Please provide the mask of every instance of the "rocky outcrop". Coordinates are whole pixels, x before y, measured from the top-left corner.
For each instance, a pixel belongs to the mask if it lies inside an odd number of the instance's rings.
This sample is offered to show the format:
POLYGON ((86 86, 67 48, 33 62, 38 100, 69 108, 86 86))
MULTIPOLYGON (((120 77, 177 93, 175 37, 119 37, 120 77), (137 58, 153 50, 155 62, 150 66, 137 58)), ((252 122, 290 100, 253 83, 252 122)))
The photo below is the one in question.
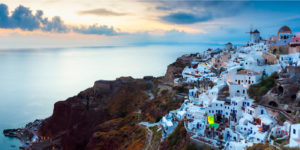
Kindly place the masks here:
POLYGON ((300 83, 299 79, 300 75, 300 67, 289 66, 279 74, 279 78, 275 80, 274 81, 274 85, 277 85, 272 88, 263 96, 261 102, 260 100, 260 104, 269 105, 283 108, 285 104, 286 105, 290 105, 290 108, 296 107, 300 107, 300 98, 298 95, 300 94, 299 87, 300 83))
POLYGON ((285 104, 299 107, 300 105, 300 97, 296 95, 298 95, 298 86, 294 84, 281 84, 283 85, 278 84, 278 85, 272 88, 267 94, 263 96, 260 104, 270 105, 278 107, 280 105, 285 105, 285 104))
MULTIPOLYGON (((61 139, 61 148, 66 150, 70 149, 74 150, 75 149, 81 150, 87 148, 88 142, 89 144, 88 149, 91 149, 100 143, 94 143, 94 137, 99 137, 97 134, 100 125, 105 122, 119 118, 123 118, 138 110, 137 106, 146 101, 148 97, 144 91, 149 89, 151 82, 140 79, 134 79, 130 77, 121 77, 114 81, 105 81, 101 80, 95 82, 93 87, 81 92, 76 96, 70 98, 65 101, 60 101, 55 104, 52 116, 44 120, 42 126, 39 131, 42 136, 61 139)), ((117 124, 122 127, 122 124, 117 124)))
POLYGON ((190 61, 195 57, 193 57, 190 55, 191 56, 187 56, 183 55, 185 56, 180 57, 173 63, 168 66, 167 71, 164 77, 164 80, 168 82, 173 82, 176 77, 181 77, 181 74, 183 70, 186 66, 190 65, 190 61))
MULTIPOLYGON (((174 98, 177 93, 171 87, 169 92, 153 96, 150 99, 149 92, 161 91, 162 85, 166 86, 166 81, 148 76, 141 79, 134 79, 131 77, 121 77, 113 81, 106 81, 102 80, 96 81, 92 87, 81 92, 77 95, 66 100, 55 103, 52 116, 44 120, 38 134, 42 137, 50 137, 49 141, 43 141, 43 147, 54 147, 57 149, 71 150, 96 149, 106 150, 115 149, 144 149, 146 142, 147 134, 147 130, 137 123, 144 121, 154 122, 158 121, 171 110, 178 108, 181 104, 183 100, 174 98)), ((33 143, 32 147, 41 148, 41 142, 33 143)))

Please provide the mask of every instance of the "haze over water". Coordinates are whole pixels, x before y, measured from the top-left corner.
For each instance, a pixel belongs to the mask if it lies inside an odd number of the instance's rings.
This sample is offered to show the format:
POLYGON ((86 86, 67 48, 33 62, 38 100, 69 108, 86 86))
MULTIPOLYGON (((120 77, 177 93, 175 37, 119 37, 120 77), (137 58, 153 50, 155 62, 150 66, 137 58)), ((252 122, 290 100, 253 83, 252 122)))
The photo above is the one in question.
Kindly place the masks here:
MULTIPOLYGON (((147 75, 160 76, 164 75, 168 65, 176 60, 176 58, 186 54, 203 51, 210 47, 212 48, 217 46, 199 45, 189 46, 161 46, 125 47, 101 48, 80 48, 58 49, 22 50, 5 50, 0 51, 0 120, 0 130, 8 128, 16 128, 25 126, 26 123, 39 119, 44 119, 52 114, 54 103, 60 100, 64 100, 75 95, 81 91, 93 86, 94 81, 102 79, 109 80, 113 80, 121 76, 131 76, 135 78, 140 78, 147 75)), ((18 139, 6 138, 1 132, 0 137, 0 149, 18 149, 19 143, 18 139), (11 145, 17 145, 13 148, 11 145)))

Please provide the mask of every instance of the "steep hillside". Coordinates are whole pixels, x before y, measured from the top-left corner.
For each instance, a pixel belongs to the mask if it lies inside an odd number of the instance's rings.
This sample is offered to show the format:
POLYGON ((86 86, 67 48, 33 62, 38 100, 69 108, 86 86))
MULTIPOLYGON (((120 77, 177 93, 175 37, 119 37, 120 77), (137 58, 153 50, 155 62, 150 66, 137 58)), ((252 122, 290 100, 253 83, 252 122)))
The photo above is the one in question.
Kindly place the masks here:
POLYGON ((99 149, 103 150, 118 149, 144 149, 146 145, 148 136, 147 128, 138 124, 142 121, 157 122, 171 110, 179 108, 183 101, 183 96, 175 96, 180 92, 184 91, 184 87, 173 88, 170 82, 174 77, 175 72, 180 72, 186 64, 179 58, 175 63, 169 66, 165 77, 160 78, 146 77, 143 79, 134 79, 130 77, 121 77, 114 81, 105 81, 101 80, 94 83, 94 86, 79 93, 79 94, 64 101, 60 101, 55 104, 52 116, 43 121, 38 133, 40 137, 45 137, 38 142, 32 144, 31 148, 44 149, 52 148, 68 150, 99 149))

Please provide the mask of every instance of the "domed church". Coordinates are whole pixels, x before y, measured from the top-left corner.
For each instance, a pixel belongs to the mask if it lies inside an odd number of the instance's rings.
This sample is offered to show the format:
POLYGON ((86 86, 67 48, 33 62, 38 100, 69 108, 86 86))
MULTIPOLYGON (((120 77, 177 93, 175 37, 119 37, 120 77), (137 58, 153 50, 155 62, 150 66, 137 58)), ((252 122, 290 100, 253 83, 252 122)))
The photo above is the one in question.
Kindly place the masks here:
POLYGON ((277 40, 276 45, 285 45, 289 44, 292 40, 293 36, 291 29, 287 26, 285 26, 281 27, 278 31, 277 36, 277 40))

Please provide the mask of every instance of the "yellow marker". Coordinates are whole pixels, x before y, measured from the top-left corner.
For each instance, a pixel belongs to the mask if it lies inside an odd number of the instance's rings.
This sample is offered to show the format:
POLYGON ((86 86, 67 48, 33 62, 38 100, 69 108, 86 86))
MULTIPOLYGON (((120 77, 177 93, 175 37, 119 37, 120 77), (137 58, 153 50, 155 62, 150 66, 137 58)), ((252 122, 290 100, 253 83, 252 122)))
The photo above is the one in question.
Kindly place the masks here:
POLYGON ((209 125, 213 125, 214 123, 214 117, 212 116, 208 116, 208 121, 209 125))

